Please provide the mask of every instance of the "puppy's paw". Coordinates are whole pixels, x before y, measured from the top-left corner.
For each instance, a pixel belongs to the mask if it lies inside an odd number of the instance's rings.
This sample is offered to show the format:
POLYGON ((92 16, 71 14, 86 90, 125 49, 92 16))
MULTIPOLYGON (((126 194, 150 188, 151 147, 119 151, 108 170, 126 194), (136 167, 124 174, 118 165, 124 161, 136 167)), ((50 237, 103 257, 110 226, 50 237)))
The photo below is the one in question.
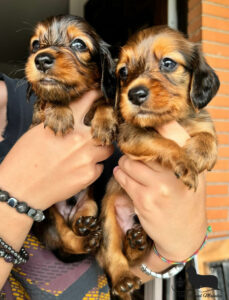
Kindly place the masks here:
POLYGON ((149 248, 150 244, 147 235, 140 224, 136 224, 133 228, 129 229, 126 234, 124 244, 124 250, 129 262, 134 262, 141 258, 146 252, 149 248))
POLYGON ((66 107, 56 107, 52 106, 45 109, 45 116, 44 127, 48 127, 57 135, 65 135, 72 131, 74 128, 74 120, 72 112, 70 108, 66 107))
POLYGON ((118 129, 118 125, 117 123, 112 121, 113 120, 98 118, 96 118, 92 120, 91 126, 92 134, 93 138, 97 139, 104 145, 111 145, 113 141, 115 141, 117 135, 118 129))
POLYGON ((134 290, 139 289, 141 284, 141 280, 139 278, 128 272, 129 273, 123 274, 121 275, 118 280, 113 286, 112 292, 113 294, 118 296, 122 299, 128 300, 131 299, 131 294, 134 290))
POLYGON ((102 239, 102 231, 103 230, 99 229, 95 231, 93 231, 86 236, 84 242, 84 249, 86 253, 91 254, 95 254, 99 247, 101 243, 102 239))
POLYGON ((79 235, 82 236, 86 236, 93 232, 96 232, 100 230, 100 225, 97 218, 92 216, 81 216, 76 222, 76 226, 74 231, 79 235))
POLYGON ((174 169, 174 172, 177 178, 181 179, 184 184, 190 189, 194 189, 194 191, 196 191, 198 184, 198 173, 193 162, 187 159, 182 160, 181 158, 180 160, 176 162, 174 169))

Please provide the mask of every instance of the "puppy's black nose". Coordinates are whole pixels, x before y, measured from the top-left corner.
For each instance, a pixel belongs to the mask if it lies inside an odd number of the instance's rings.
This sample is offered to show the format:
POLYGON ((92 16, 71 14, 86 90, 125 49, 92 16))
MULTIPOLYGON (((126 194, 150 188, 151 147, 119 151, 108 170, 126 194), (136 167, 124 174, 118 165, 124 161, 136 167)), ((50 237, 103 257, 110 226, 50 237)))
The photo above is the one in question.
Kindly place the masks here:
POLYGON ((140 105, 147 100, 148 94, 149 94, 149 90, 146 87, 140 86, 133 88, 130 91, 129 89, 128 95, 129 101, 136 105, 140 105))
POLYGON ((38 54, 35 58, 35 64, 37 69, 44 72, 51 68, 52 68, 52 67, 54 63, 54 58, 51 54, 47 53, 42 53, 38 54))

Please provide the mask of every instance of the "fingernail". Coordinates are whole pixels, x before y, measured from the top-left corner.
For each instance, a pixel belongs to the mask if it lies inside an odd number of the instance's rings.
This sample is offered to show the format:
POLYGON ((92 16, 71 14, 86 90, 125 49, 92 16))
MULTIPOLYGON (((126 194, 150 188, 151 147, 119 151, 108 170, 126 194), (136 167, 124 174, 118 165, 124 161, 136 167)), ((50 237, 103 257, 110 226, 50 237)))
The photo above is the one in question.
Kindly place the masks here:
POLYGON ((116 166, 113 170, 113 174, 114 174, 118 171, 119 167, 120 166, 116 166))

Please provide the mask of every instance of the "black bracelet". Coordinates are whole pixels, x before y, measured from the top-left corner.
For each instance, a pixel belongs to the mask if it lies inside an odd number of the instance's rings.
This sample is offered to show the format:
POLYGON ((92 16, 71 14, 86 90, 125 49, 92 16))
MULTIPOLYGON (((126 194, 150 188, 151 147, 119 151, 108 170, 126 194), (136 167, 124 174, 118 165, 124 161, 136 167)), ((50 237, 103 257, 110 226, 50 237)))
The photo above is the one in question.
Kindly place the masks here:
POLYGON ((29 255, 26 250, 22 247, 20 251, 19 252, 15 251, 12 247, 5 242, 4 242, 2 238, 0 238, 0 257, 2 257, 7 263, 20 264, 25 263, 28 261, 29 257, 29 255))
POLYGON ((17 209, 16 210, 20 213, 23 213, 28 215, 30 217, 35 221, 40 222, 44 220, 45 219, 45 215, 44 214, 41 210, 37 209, 34 209, 28 206, 27 203, 18 201, 18 200, 12 197, 11 197, 9 193, 0 189, 0 202, 4 202, 6 203, 10 206, 17 209))

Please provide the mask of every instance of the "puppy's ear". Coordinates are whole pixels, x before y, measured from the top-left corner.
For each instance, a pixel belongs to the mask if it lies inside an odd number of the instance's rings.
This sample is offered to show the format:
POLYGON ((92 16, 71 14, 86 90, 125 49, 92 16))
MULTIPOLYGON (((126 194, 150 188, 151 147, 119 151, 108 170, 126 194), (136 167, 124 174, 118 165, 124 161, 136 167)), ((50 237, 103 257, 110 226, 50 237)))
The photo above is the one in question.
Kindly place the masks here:
POLYGON ((201 51, 197 45, 194 46, 193 62, 192 64, 193 72, 191 84, 190 97, 193 104, 195 108, 200 109, 207 105, 217 92, 219 88, 220 84, 218 77, 215 73, 213 69, 209 66, 203 56, 201 51))
POLYGON ((116 67, 114 61, 108 48, 108 44, 102 41, 100 44, 100 50, 101 68, 102 72, 101 87, 103 93, 106 98, 110 100, 114 100, 115 99, 116 89, 116 78, 115 69, 116 67))

